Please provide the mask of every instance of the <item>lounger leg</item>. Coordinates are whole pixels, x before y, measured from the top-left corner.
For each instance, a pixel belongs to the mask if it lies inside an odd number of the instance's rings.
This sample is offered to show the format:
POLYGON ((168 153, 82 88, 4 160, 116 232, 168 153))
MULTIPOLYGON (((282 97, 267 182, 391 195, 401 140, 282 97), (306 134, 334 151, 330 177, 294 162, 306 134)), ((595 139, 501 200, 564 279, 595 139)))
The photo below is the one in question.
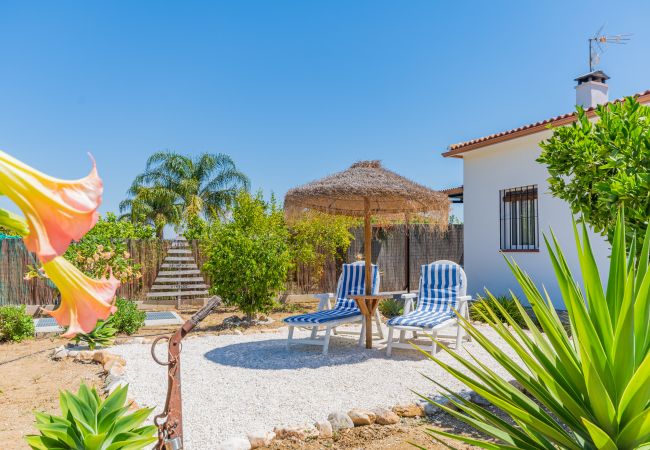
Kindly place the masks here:
POLYGON ((338 332, 336 327, 335 327, 331 329, 333 330, 332 331, 333 335, 338 335, 338 332))
POLYGON ((326 327, 325 335, 324 340, 323 346, 323 350, 322 354, 327 356, 329 345, 331 332, 332 328, 330 327, 326 327))
POLYGON ((287 348, 289 348, 292 340, 294 331, 294 327, 293 326, 289 326, 287 344, 287 348))
POLYGON ((432 342, 431 353, 434 357, 437 352, 437 339, 436 341, 437 336, 437 332, 432 332, 431 339, 432 337, 432 342))
POLYGON ((418 333, 417 331, 413 331, 412 333, 412 337, 413 339, 417 339, 418 337, 418 333))
POLYGON ((312 326, 311 336, 310 336, 312 340, 317 338, 317 334, 319 327, 320 326, 314 326, 313 328, 312 326))
POLYGON ((380 339, 384 339, 384 336, 382 327, 382 323, 379 315, 379 311, 377 310, 375 310, 375 318, 378 335, 380 339))
POLYGON ((393 336, 394 328, 389 326, 388 331, 387 351, 387 356, 390 357, 392 352, 393 336))
POLYGON ((404 342, 406 331, 404 330, 400 330, 399 335, 399 342, 402 343, 404 342))
POLYGON ((457 352, 461 347, 462 340, 463 334, 463 330, 459 323, 457 327, 458 328, 457 333, 456 342, 456 346, 455 348, 457 352))

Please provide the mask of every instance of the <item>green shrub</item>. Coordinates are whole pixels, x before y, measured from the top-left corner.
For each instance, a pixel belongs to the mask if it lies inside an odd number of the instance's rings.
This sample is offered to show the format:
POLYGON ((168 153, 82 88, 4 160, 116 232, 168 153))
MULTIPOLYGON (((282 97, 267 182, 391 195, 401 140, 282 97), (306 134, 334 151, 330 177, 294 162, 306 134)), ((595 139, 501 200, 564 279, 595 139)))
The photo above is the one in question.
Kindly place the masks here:
POLYGON ((266 313, 273 308, 277 294, 284 289, 288 271, 291 265, 291 254, 287 245, 288 232, 284 222, 284 215, 272 199, 268 204, 263 200, 260 193, 254 196, 242 191, 236 198, 232 210, 232 220, 225 222, 213 222, 202 245, 203 251, 207 258, 203 268, 210 275, 213 282, 211 293, 218 295, 228 304, 235 305, 251 319, 258 313, 266 313))
POLYGON ((485 318, 488 308, 493 311, 494 311, 498 319, 503 323, 507 323, 506 316, 500 311, 502 310, 506 311, 515 321, 520 327, 527 328, 526 322, 519 311, 516 302, 512 297, 500 296, 494 296, 488 293, 487 292, 487 297, 478 296, 478 299, 470 306, 470 319, 476 321, 485 322, 485 318), (500 308, 496 307, 496 302, 502 307, 500 308))
POLYGON ((66 391, 60 391, 60 403, 62 416, 36 412, 36 427, 40 433, 39 435, 28 435, 24 438, 33 450, 61 449, 66 450, 91 449, 119 450, 140 450, 155 442, 157 428, 153 425, 141 426, 153 409, 143 408, 128 415, 127 394, 128 386, 119 387, 104 400, 94 390, 82 383, 77 394, 66 391))
POLYGON ((26 308, 25 305, 16 306, 11 305, 0 307, 0 341, 10 341, 19 342, 33 337, 35 332, 34 323, 32 317, 25 312, 26 308))
POLYGON ((112 326, 120 333, 131 335, 135 333, 144 325, 146 314, 144 311, 139 310, 135 302, 122 298, 118 298, 116 302, 117 310, 113 315, 112 326))
POLYGON ((74 339, 76 343, 85 342, 88 346, 90 350, 94 350, 98 346, 105 347, 109 346, 114 342, 117 331, 113 326, 114 316, 110 316, 106 321, 98 320, 94 329, 88 334, 78 333, 74 339))
POLYGON ((395 299, 383 299, 379 304, 378 308, 382 315, 387 318, 391 318, 396 317, 402 315, 404 310, 403 306, 403 302, 395 299))
POLYGON ((431 429, 430 434, 451 437, 485 449, 585 449, 590 450, 647 449, 650 442, 650 305, 650 229, 646 232, 641 251, 627 250, 624 216, 620 212, 613 236, 607 288, 603 288, 586 226, 582 226, 582 240, 576 228, 577 251, 584 287, 584 291, 573 276, 555 236, 546 244, 569 318, 572 336, 568 335, 550 300, 514 261, 506 259, 540 323, 541 331, 536 328, 521 303, 515 299, 516 307, 531 331, 526 333, 498 301, 486 307, 482 317, 503 342, 496 342, 470 323, 461 319, 463 328, 508 373, 509 378, 471 358, 463 356, 456 350, 441 346, 454 361, 453 365, 423 351, 429 357, 472 390, 510 416, 517 425, 505 421, 491 410, 482 407, 441 386, 450 404, 437 403, 444 411, 497 440, 486 442, 473 437, 456 435, 431 429), (513 377, 529 395, 522 393, 507 380, 513 377), (509 347, 517 356, 510 357, 503 347, 509 347), (506 318, 509 327, 502 323, 497 311, 506 318))

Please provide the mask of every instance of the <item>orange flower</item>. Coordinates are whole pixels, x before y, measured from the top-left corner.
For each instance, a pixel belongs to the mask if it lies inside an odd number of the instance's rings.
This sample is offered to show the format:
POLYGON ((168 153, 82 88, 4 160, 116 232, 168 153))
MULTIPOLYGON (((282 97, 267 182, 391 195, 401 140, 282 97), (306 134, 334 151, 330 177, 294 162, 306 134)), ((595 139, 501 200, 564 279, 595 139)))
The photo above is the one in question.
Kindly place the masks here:
POLYGON ((69 326, 68 330, 61 337, 72 338, 78 333, 88 333, 93 330, 98 319, 106 320, 117 309, 113 304, 116 291, 120 283, 112 274, 107 278, 96 280, 85 275, 69 262, 62 257, 57 257, 43 265, 44 272, 57 287, 61 294, 61 303, 59 307, 50 313, 61 326, 69 326))
POLYGON ((29 234, 23 238, 27 248, 38 255, 39 259, 45 263, 64 253, 71 241, 78 240, 95 225, 98 218, 97 209, 100 205, 103 185, 98 175, 94 161, 92 169, 88 176, 79 180, 60 180, 44 174, 21 162, 0 150, 0 192, 10 198, 24 212, 29 228, 29 234))

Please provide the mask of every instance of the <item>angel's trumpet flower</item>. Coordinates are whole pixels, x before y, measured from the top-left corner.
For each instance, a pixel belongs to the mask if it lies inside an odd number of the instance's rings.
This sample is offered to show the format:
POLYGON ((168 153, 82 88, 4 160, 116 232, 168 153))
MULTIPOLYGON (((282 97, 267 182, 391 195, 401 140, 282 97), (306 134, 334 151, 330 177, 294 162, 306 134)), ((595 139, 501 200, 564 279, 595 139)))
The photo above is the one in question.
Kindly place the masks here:
POLYGON ((98 218, 97 208, 100 206, 103 184, 97 173, 94 161, 92 169, 87 177, 77 180, 60 180, 44 174, 21 162, 0 150, 0 192, 10 198, 23 212, 29 227, 29 232, 24 238, 27 248, 38 255, 39 259, 45 264, 64 253, 71 241, 79 240, 84 234, 94 226, 98 218))
POLYGON ((72 338, 78 333, 90 333, 96 325, 98 319, 106 320, 116 309, 113 303, 116 291, 120 283, 111 273, 107 278, 96 280, 85 275, 63 257, 57 257, 42 265, 44 272, 57 287, 61 295, 61 303, 59 307, 50 313, 60 325, 69 327, 62 337, 72 338))

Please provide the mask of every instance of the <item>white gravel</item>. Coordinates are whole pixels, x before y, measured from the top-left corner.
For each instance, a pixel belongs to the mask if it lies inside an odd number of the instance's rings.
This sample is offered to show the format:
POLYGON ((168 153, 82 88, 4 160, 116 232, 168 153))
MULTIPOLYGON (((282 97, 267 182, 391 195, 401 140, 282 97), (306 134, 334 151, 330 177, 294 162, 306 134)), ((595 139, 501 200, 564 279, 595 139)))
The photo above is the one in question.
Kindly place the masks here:
MULTIPOLYGON (((432 383, 423 377, 423 373, 459 392, 466 388, 434 363, 414 350, 394 350, 393 358, 387 358, 383 346, 375 342, 376 349, 368 350, 359 347, 355 338, 334 336, 331 341, 329 355, 321 356, 321 347, 294 344, 289 351, 286 346, 287 329, 281 329, 276 333, 241 335, 201 336, 184 341, 182 355, 182 377, 185 441, 187 449, 207 449, 230 438, 244 436, 252 430, 271 431, 275 426, 312 424, 325 419, 333 411, 347 411, 355 407, 360 408, 388 407, 417 399, 410 389, 434 397, 436 390, 432 383)), ((124 357, 127 362, 126 378, 130 385, 130 392, 141 406, 154 406, 157 414, 163 406, 166 392, 166 369, 152 361, 149 344, 128 344, 113 347, 111 351, 124 357)), ((505 376, 505 372, 474 342, 465 343, 465 349, 505 376)), ((481 330, 494 342, 500 342, 500 337, 483 325, 481 330)), ((451 363, 452 358, 440 351, 441 360, 451 363)), ((306 332, 296 330, 296 337, 307 337, 306 332)), ((503 344, 502 348, 508 353, 509 347, 503 344)))

